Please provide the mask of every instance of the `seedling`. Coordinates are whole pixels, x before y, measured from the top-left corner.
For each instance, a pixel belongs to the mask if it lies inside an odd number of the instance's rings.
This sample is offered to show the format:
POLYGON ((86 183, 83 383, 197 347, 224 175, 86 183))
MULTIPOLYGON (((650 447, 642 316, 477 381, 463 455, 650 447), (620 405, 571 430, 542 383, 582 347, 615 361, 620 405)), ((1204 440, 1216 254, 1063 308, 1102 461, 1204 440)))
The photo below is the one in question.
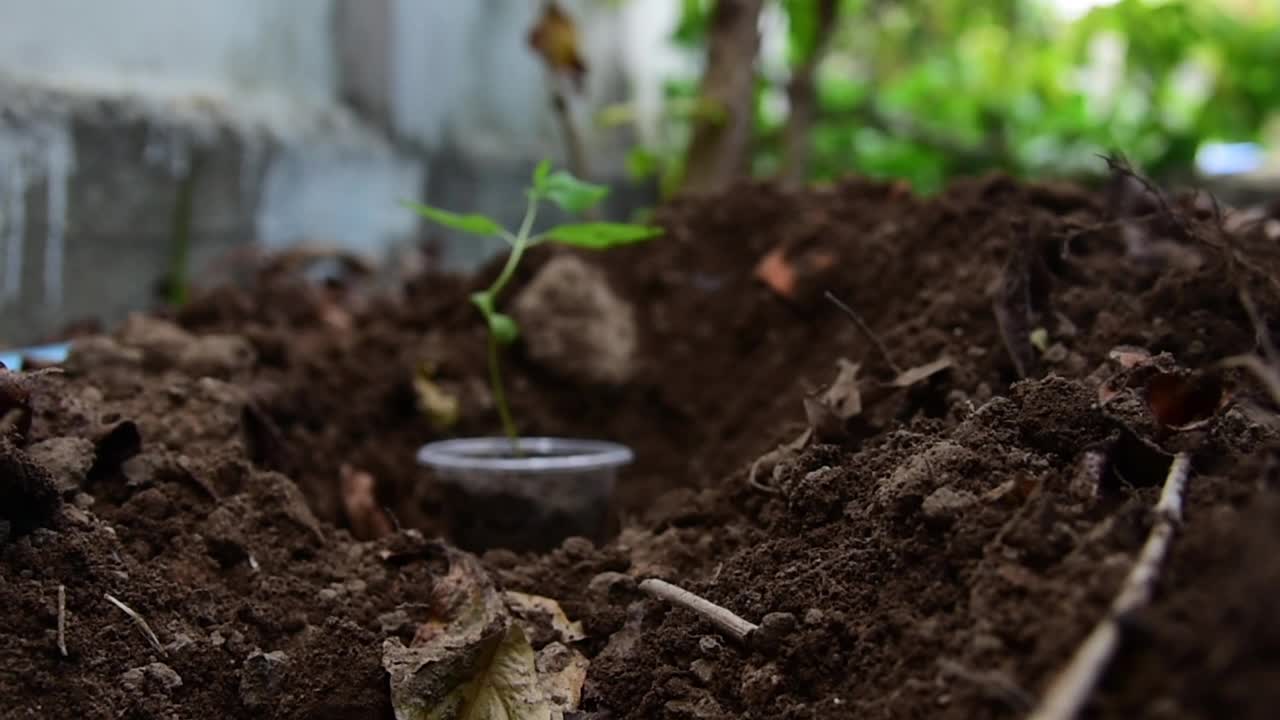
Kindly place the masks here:
POLYGON ((598 222, 562 224, 536 234, 533 229, 540 203, 549 201, 571 213, 582 213, 597 205, 608 193, 607 187, 582 181, 565 171, 552 172, 550 162, 545 161, 538 165, 533 175, 532 186, 527 192, 527 210, 518 229, 514 234, 490 218, 477 214, 460 214, 415 203, 403 203, 425 218, 449 228, 474 235, 502 237, 511 248, 499 276, 488 289, 471 294, 470 300, 482 313, 488 329, 488 357, 490 384, 506 435, 514 441, 519 437, 510 409, 501 375, 500 350, 517 340, 519 331, 514 319, 498 310, 499 296, 512 277, 527 249, 538 244, 548 242, 588 249, 599 250, 646 241, 661 234, 661 229, 649 226, 624 223, 598 222))

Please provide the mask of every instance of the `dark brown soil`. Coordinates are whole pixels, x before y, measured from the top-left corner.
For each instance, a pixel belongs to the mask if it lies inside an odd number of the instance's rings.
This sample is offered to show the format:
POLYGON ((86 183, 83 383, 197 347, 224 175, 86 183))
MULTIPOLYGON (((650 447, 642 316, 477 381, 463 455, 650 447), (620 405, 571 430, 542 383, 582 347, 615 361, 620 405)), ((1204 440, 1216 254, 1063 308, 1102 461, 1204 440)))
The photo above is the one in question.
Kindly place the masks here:
MULTIPOLYGON (((583 705, 590 718, 1021 718, 1112 600, 1153 522, 1150 511, 1175 451, 1194 459, 1184 522, 1150 608, 1126 620, 1123 646, 1089 709, 1090 717, 1271 717, 1280 696, 1280 626, 1268 600, 1280 592, 1280 523, 1268 406, 1248 379, 1231 375, 1232 401, 1197 428, 1177 433, 1151 417, 1139 382, 1100 409, 1098 386, 1118 368, 1107 356, 1118 344, 1142 347, 1183 373, 1256 348, 1257 332, 1239 297, 1244 288, 1269 320, 1280 303, 1276 246, 1254 230, 1228 234, 1214 209, 1184 197, 1124 222, 1109 215, 1109 198, 1069 187, 1029 186, 998 176, 958 183, 935 199, 919 199, 893 185, 855 182, 793 194, 750 184, 719 197, 679 200, 659 212, 668 236, 652 244, 587 256, 634 307, 642 335, 634 378, 620 388, 577 382, 515 350, 508 382, 524 432, 623 440, 638 453, 619 490, 620 536, 603 546, 572 538, 547 555, 490 550, 483 560, 503 586, 554 597, 588 630, 582 648, 592 659, 583 705), (861 364, 865 408, 832 443, 771 455, 749 485, 751 464, 807 427, 803 398, 834 380, 840 358, 861 364), (782 632, 775 642, 742 649, 691 614, 640 597, 635 582, 656 575, 782 632), (796 294, 784 301, 753 276, 761 257, 780 247, 801 271, 796 294), (945 355, 952 366, 924 381, 875 395, 870 389, 945 355), (890 352, 887 360, 824 291, 851 305, 890 352)), ((493 434, 499 425, 484 383, 484 336, 464 298, 496 269, 472 279, 425 274, 388 294, 349 268, 322 283, 279 262, 245 282, 208 291, 170 321, 137 317, 113 336, 82 339, 65 371, 24 379, 34 411, 29 431, 0 433, 0 677, 1 717, 390 717, 382 640, 412 637, 417 613, 448 563, 437 537, 470 513, 413 462, 417 447, 442 434, 417 407, 412 378, 425 360, 437 384, 463 401, 456 435, 493 434), (376 495, 364 509, 351 504, 349 478, 371 476, 376 495), (57 648, 58 586, 65 587, 66 657, 57 648), (158 649, 108 594, 147 619, 158 649)), ((554 253, 537 251, 515 282, 526 284, 554 253)))

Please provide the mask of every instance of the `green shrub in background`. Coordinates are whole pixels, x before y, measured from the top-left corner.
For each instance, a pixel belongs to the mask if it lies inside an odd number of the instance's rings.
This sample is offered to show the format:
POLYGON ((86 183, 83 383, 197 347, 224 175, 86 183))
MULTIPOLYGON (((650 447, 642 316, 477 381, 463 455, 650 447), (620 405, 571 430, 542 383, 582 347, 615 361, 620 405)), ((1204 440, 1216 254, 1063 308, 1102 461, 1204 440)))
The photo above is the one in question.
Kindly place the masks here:
MULTIPOLYGON (((907 179, 922 193, 937 189, 951 177, 999 168, 1024 176, 1074 176, 1101 170, 1098 154, 1119 150, 1152 175, 1172 178, 1190 173, 1201 144, 1211 141, 1259 141, 1280 107, 1280 4, 1268 1, 1125 0, 1098 7, 1074 21, 1063 20, 1048 0, 839 0, 839 12, 815 77, 817 113, 811 133, 810 179, 823 180, 849 173, 907 179)), ((769 177, 779 168, 782 133, 789 116, 786 89, 789 73, 812 53, 822 30, 818 17, 819 0, 770 0, 772 10, 786 18, 788 52, 780 67, 760 62, 752 162, 756 174, 769 177)), ((677 188, 687 127, 698 112, 697 77, 670 78, 667 147, 637 148, 630 161, 636 177, 661 176, 666 193, 677 188)), ((672 41, 697 51, 706 41, 712 0, 683 0, 683 16, 672 41)))

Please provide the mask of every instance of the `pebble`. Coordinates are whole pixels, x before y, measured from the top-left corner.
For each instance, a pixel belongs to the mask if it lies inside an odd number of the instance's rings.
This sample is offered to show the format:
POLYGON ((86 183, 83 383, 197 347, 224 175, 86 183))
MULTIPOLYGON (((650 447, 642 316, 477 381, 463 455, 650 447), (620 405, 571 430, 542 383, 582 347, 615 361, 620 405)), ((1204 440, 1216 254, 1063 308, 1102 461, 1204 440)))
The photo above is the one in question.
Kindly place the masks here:
POLYGON ((240 693, 242 702, 249 708, 260 708, 270 706, 283 685, 284 677, 283 671, 289 660, 287 654, 282 651, 265 652, 255 651, 245 661, 241 672, 240 693))
POLYGON ((132 690, 140 690, 144 684, 149 684, 162 689, 167 692, 181 686, 183 682, 178 673, 164 663, 154 662, 144 666, 132 668, 121 675, 121 681, 124 686, 132 690))
POLYGON ((589 582, 588 591, 591 595, 600 599, 609 599, 618 595, 627 594, 635 591, 637 584, 634 578, 624 573, 616 572, 602 572, 593 577, 589 582))
POLYGON ((797 627, 797 621, 794 614, 783 612, 773 612, 765 615, 759 627, 751 637, 752 642, 761 648, 776 648, 781 646, 787 636, 791 635, 797 627))

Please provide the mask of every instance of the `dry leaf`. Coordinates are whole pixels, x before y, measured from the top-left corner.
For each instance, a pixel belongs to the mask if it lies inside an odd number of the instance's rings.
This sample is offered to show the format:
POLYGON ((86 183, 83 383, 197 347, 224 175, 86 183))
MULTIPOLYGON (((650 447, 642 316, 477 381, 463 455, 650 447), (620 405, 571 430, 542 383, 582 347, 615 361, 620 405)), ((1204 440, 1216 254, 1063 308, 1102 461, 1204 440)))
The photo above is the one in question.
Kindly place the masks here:
POLYGON ((434 582, 430 613, 408 648, 395 636, 383 643, 383 665, 390 676, 392 704, 397 720, 559 720, 578 707, 588 662, 583 655, 555 641, 535 655, 526 628, 536 633, 580 639, 582 626, 569 620, 555 601, 538 596, 499 592, 477 559, 470 554, 448 549, 449 571, 434 582))
POLYGON ((555 2, 547 2, 544 7, 544 12, 529 34, 528 42, 553 72, 568 75, 572 80, 576 89, 581 92, 587 67, 581 55, 578 31, 573 19, 555 2))
POLYGON ((898 375, 891 383, 892 387, 901 388, 910 387, 928 379, 939 373, 952 367, 953 362, 947 355, 927 364, 907 369, 898 375))
POLYGON ((433 381, 434 367, 430 362, 421 362, 413 380, 413 386, 419 409, 427 416, 432 427, 439 431, 451 428, 458 420, 460 412, 460 404, 457 397, 445 391, 433 381))
POLYGON ((357 539, 366 540, 374 539, 391 534, 395 530, 392 523, 376 499, 376 480, 370 473, 353 468, 344 463, 340 468, 340 492, 344 511, 351 526, 352 533, 357 539))
POLYGON ((1152 362, 1152 357, 1148 351, 1142 348, 1134 346, 1117 346, 1110 351, 1109 358, 1119 364, 1122 368, 1130 369, 1147 365, 1152 362))
POLYGON ((1144 389, 1144 398, 1151 413, 1160 424, 1174 430, 1189 430, 1205 426, 1224 408, 1229 399, 1229 394, 1221 378, 1215 375, 1204 373, 1183 374, 1177 373, 1158 372, 1148 379, 1144 389))
POLYGON ((553 711, 537 674, 535 654, 519 624, 512 622, 495 628, 477 640, 445 634, 426 646, 404 647, 397 637, 383 642, 383 665, 390 676, 391 700, 397 720, 552 720, 563 715, 553 711))
POLYGON ((797 283, 797 275, 794 266, 787 260, 785 250, 781 247, 777 247, 764 256, 758 263, 754 271, 755 277, 766 285, 776 294, 786 299, 792 299, 795 294, 797 283))
POLYGON ((859 365, 842 358, 837 361, 839 368, 836 380, 819 396, 806 396, 803 401, 807 420, 815 438, 820 442, 840 442, 847 436, 847 421, 862 412, 862 402, 858 382, 859 365))
POLYGON ((508 607, 517 619, 525 623, 527 634, 533 638, 545 629, 553 631, 557 641, 563 643, 573 643, 586 637, 581 622, 571 622, 557 601, 550 598, 507 590, 504 595, 508 607))
POLYGON ((576 709, 580 703, 589 663, 586 657, 577 651, 558 643, 552 643, 537 653, 536 665, 544 695, 552 707, 553 712, 570 712, 576 709))

